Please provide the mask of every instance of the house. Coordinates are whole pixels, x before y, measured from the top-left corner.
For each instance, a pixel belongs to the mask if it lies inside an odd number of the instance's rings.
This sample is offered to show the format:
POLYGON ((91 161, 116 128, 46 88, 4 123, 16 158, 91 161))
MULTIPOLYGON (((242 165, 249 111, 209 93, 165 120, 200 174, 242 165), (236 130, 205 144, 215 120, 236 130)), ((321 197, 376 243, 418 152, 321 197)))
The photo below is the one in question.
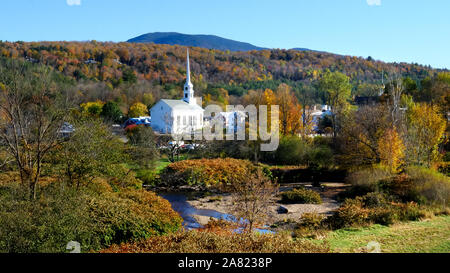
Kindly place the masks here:
POLYGON ((98 64, 96 63, 98 62, 93 59, 89 59, 84 62, 86 64, 98 64))
POLYGON ((66 138, 70 137, 75 130, 73 125, 67 122, 64 122, 61 127, 57 130, 57 134, 61 137, 66 138))
POLYGON ((223 123, 223 128, 227 130, 227 132, 237 132, 238 130, 245 129, 245 127, 246 113, 241 111, 233 111, 229 112, 219 112, 216 118, 220 118, 223 123))
MULTIPOLYGON (((306 115, 310 117, 310 121, 312 124, 312 129, 315 133, 319 131, 319 126, 321 119, 325 117, 326 116, 330 116, 332 115, 331 106, 325 105, 315 105, 310 108, 306 114, 306 115)), ((308 118, 306 117, 305 117, 303 118, 308 118)))
POLYGON ((151 120, 151 126, 154 131, 164 134, 179 134, 192 133, 203 128, 203 116, 204 110, 197 101, 197 99, 194 95, 194 90, 190 78, 189 51, 187 51, 187 70, 186 81, 183 92, 183 98, 179 100, 162 99, 155 104, 150 110, 151 120))

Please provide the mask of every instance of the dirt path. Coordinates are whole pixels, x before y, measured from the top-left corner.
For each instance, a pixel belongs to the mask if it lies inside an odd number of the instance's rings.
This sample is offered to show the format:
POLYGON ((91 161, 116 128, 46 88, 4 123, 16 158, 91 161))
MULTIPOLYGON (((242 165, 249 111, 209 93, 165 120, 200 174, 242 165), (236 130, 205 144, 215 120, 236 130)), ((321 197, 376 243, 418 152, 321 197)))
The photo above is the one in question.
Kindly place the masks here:
MULTIPOLYGON (((269 216, 266 224, 269 226, 281 221, 285 222, 298 221, 303 213, 312 212, 329 215, 340 206, 336 199, 337 194, 342 191, 344 191, 347 185, 342 183, 321 183, 324 187, 323 191, 319 188, 313 188, 310 183, 291 183, 289 184, 282 184, 280 187, 280 192, 287 191, 300 186, 312 189, 320 193, 322 200, 322 204, 279 204, 280 198, 278 197, 273 200, 277 203, 269 207, 269 216), (288 213, 284 214, 279 214, 276 209, 281 205, 288 209, 288 213)), ((212 209, 223 213, 232 214, 232 197, 228 194, 218 194, 200 198, 193 200, 188 200, 189 204, 199 209, 212 209)), ((196 219, 200 224, 204 224, 208 222, 209 218, 205 217, 197 216, 196 219)))

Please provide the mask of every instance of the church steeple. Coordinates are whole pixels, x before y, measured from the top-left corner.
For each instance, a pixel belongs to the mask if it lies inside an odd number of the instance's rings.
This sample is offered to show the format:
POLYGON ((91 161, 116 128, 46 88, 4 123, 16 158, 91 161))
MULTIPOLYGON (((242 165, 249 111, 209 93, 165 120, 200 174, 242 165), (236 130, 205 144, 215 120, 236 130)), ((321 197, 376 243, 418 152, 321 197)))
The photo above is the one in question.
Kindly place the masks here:
POLYGON ((187 63, 186 82, 184 86, 184 88, 183 101, 184 101, 190 104, 195 104, 194 92, 193 85, 191 82, 190 77, 190 70, 189 55, 189 51, 187 48, 187 63))

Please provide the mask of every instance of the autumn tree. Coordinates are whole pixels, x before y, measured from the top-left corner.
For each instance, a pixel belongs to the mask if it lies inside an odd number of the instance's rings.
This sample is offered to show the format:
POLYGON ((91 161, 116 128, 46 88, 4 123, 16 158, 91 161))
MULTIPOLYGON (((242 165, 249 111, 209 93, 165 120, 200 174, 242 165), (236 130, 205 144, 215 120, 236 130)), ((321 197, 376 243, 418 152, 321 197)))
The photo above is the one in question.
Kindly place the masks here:
POLYGON ((234 181, 229 185, 227 185, 225 190, 232 193, 234 214, 237 218, 242 220, 247 231, 251 232, 256 223, 262 223, 268 216, 269 207, 273 202, 273 198, 278 191, 278 186, 267 177, 260 168, 256 168, 253 170, 249 170, 247 174, 241 176, 241 178, 234 181))
POLYGON ((144 116, 148 115, 148 110, 147 106, 142 103, 138 102, 136 103, 135 103, 129 108, 128 115, 130 118, 141 117, 139 116, 144 116))
POLYGON ((431 163, 439 159, 439 146, 444 139, 444 134, 446 127, 446 121, 442 116, 439 106, 422 103, 416 103, 406 111, 406 122, 407 132, 404 136, 404 142, 406 146, 406 153, 407 161, 412 164, 430 166, 431 163))
POLYGON ((391 172, 394 173, 401 171, 401 167, 404 163, 404 150, 405 148, 401 139, 395 128, 385 130, 384 136, 379 139, 378 144, 378 151, 382 164, 388 167, 391 172))
POLYGON ((437 74, 434 78, 430 79, 426 79, 422 82, 423 88, 421 95, 421 101, 427 102, 436 105, 440 106, 441 110, 445 113, 450 111, 450 72, 442 72, 437 74))
POLYGON ((65 116, 70 108, 66 93, 55 80, 55 76, 48 67, 34 66, 16 61, 0 61, 0 81, 1 85, 0 96, 0 138, 2 146, 11 157, 19 172, 22 185, 28 188, 33 199, 37 197, 37 188, 43 168, 43 163, 50 153, 61 141, 58 132, 64 121, 65 116))
POLYGON ((404 82, 400 75, 396 73, 392 72, 389 76, 390 80, 389 84, 386 87, 389 97, 389 102, 388 104, 392 122, 394 126, 399 127, 401 123, 402 114, 401 105, 401 99, 405 88, 403 82, 404 82))
POLYGON ((88 102, 84 103, 80 105, 80 106, 84 113, 86 113, 92 115, 97 116, 101 114, 104 103, 103 101, 97 100, 98 101, 88 102))
POLYGON ((317 95, 317 91, 314 87, 310 86, 302 86, 302 88, 297 90, 296 94, 299 99, 301 105, 302 111, 302 115, 301 119, 302 123, 300 134, 304 139, 307 139, 307 136, 313 132, 313 119, 312 115, 313 111, 311 111, 311 106, 318 100, 317 95))
POLYGON ((332 72, 327 70, 322 76, 319 82, 319 88, 326 93, 326 101, 329 106, 331 106, 333 127, 333 136, 335 139, 340 128, 340 121, 347 112, 349 108, 349 101, 351 94, 352 85, 350 83, 350 78, 344 74, 339 72, 332 72))
POLYGON ((350 166, 354 165, 359 166, 380 163, 381 159, 380 151, 378 147, 380 139, 384 137, 385 133, 388 129, 392 128, 392 124, 388 108, 385 104, 379 104, 375 106, 365 106, 361 107, 357 110, 351 111, 344 117, 342 124, 341 134, 339 137, 339 145, 341 152, 339 156, 342 164, 350 166))
POLYGON ((296 97, 289 86, 285 84, 281 84, 278 88, 275 95, 276 99, 275 101, 279 106, 280 130, 281 134, 285 135, 292 134, 296 134, 300 131, 302 124, 302 109, 296 97))

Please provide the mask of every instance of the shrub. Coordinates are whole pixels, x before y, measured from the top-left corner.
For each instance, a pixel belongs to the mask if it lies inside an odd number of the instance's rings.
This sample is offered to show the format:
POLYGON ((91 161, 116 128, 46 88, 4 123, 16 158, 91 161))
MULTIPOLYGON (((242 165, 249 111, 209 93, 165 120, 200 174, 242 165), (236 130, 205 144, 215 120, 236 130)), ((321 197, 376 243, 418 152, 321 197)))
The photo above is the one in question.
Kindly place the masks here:
POLYGON ((314 145, 309 143, 297 136, 283 136, 280 141, 278 149, 273 154, 272 163, 284 165, 305 165, 313 167, 320 167, 318 168, 329 167, 333 162, 333 153, 327 144, 320 140, 314 141, 314 145))
POLYGON ((343 205, 338 209, 334 215, 327 220, 333 229, 356 226, 362 226, 372 224, 390 225, 398 221, 412 221, 417 220, 426 216, 426 212, 418 204, 413 202, 407 203, 398 203, 391 201, 391 199, 388 195, 381 193, 369 193, 367 195, 353 199, 346 199, 343 205))
POLYGON ((305 240, 292 240, 289 236, 267 234, 247 233, 232 233, 226 234, 222 232, 218 233, 212 232, 190 231, 188 232, 181 232, 169 235, 152 237, 148 239, 134 243, 115 245, 101 251, 103 253, 199 253, 326 253, 331 251, 328 246, 323 244, 319 245, 305 240))
POLYGON ((21 189, 14 185, 2 186, 0 193, 0 252, 20 252, 24 253, 49 252, 65 252, 66 244, 72 240, 79 242, 83 252, 107 247, 114 243, 118 243, 146 238, 155 235, 161 235, 176 231, 181 227, 182 220, 176 212, 172 210, 169 202, 148 191, 132 189, 123 189, 119 192, 114 192, 101 179, 94 181, 90 187, 78 190, 55 183, 41 189, 39 198, 32 201, 28 199, 21 189))
POLYGON ((181 226, 182 220, 176 212, 172 210, 170 203, 166 200, 155 195, 155 193, 143 190, 138 190, 126 189, 117 193, 107 194, 109 193, 102 194, 89 200, 90 206, 90 218, 97 223, 96 228, 93 232, 97 233, 102 240, 102 245, 108 246, 114 243, 124 242, 177 231, 181 226))
POLYGON ((319 146, 313 146, 305 156, 306 162, 307 165, 311 167, 322 168, 327 168, 333 165, 334 160, 333 157, 333 152, 329 146, 321 145, 319 146))
POLYGON ((370 208, 385 207, 390 205, 390 201, 388 200, 388 196, 387 196, 383 193, 376 192, 372 192, 367 194, 361 198, 364 207, 370 208))
POLYGON ((149 169, 140 169, 136 171, 136 178, 137 178, 142 181, 144 185, 148 185, 153 186, 157 184, 158 182, 159 176, 155 170, 149 169))
MULTIPOLYGON (((423 198, 427 204, 436 203, 449 206, 450 202, 450 178, 439 172, 422 167, 409 167, 405 170, 411 180, 412 187, 411 191, 416 194, 423 198)), ((424 200, 411 200, 413 201, 417 201, 419 202, 424 200)))
POLYGON ((93 248, 99 248, 101 245, 99 238, 95 236, 91 233, 94 223, 85 215, 88 209, 84 197, 76 194, 72 191, 66 191, 43 198, 33 202, 28 199, 26 192, 14 185, 3 187, 0 196, 0 252, 13 253, 56 252, 66 252, 65 248, 67 243, 72 240, 80 242, 83 251, 93 248))
POLYGON ((397 210, 391 207, 377 207, 369 210, 369 215, 367 219, 369 223, 372 223, 384 225, 390 225, 392 224, 398 219, 397 210))
POLYGON ((410 203, 400 204, 395 204, 395 205, 397 209, 398 219, 401 221, 414 221, 418 220, 427 216, 426 210, 420 208, 418 204, 413 202, 408 202, 410 203))
POLYGON ((313 229, 317 229, 321 227, 325 218, 326 217, 322 215, 317 213, 303 213, 300 219, 300 221, 299 226, 313 228, 313 229))
POLYGON ((350 189, 344 194, 344 197, 351 198, 358 196, 362 196, 368 193, 378 191, 378 184, 380 180, 391 178, 392 174, 387 168, 379 165, 375 165, 369 168, 358 170, 352 172, 347 176, 346 181, 352 185, 350 189))
POLYGON ((361 198, 355 199, 346 199, 343 205, 338 209, 336 211, 333 216, 327 219, 330 225, 334 229, 338 229, 346 227, 351 227, 364 225, 368 223, 369 215, 369 209, 363 207, 363 204, 361 198))
POLYGON ((171 186, 184 185, 196 185, 208 187, 213 186, 227 185, 236 180, 238 180, 250 170, 257 167, 250 162, 251 161, 228 158, 219 158, 215 159, 207 159, 185 160, 169 164, 160 174, 160 183, 171 186))
POLYGON ((312 190, 307 189, 303 188, 299 188, 297 189, 293 189, 293 190, 281 193, 281 203, 288 204, 321 204, 322 202, 320 195, 320 194, 312 190))
POLYGON ((308 150, 308 144, 299 137, 295 136, 285 136, 281 138, 279 145, 277 149, 274 153, 274 158, 273 163, 284 165, 299 165, 305 163, 305 151, 308 150))

